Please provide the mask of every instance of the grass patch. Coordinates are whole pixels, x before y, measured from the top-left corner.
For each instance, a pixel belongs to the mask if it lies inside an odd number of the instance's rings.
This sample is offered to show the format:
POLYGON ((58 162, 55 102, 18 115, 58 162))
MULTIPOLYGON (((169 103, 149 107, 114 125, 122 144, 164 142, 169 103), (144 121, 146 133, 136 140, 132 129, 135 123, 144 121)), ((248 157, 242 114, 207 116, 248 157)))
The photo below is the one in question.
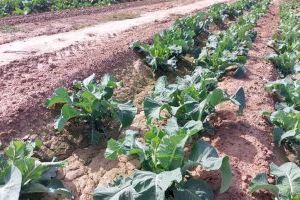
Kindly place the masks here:
POLYGON ((0 32, 5 33, 9 33, 18 32, 19 30, 17 27, 9 25, 5 25, 0 27, 0 32))
POLYGON ((112 21, 119 21, 127 19, 131 19, 139 17, 141 15, 138 13, 116 13, 118 14, 114 14, 108 17, 109 20, 112 21))

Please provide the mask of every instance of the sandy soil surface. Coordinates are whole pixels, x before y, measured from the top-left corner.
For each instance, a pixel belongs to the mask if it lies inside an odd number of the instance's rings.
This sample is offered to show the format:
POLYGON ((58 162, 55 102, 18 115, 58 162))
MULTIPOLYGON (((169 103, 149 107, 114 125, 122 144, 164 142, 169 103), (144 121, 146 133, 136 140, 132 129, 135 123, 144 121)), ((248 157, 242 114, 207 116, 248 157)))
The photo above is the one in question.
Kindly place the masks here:
POLYGON ((224 2, 228 0, 216 0, 212 1, 208 0, 203 0, 196 2, 167 9, 163 9, 156 11, 145 13, 138 17, 131 19, 126 19, 118 21, 114 21, 98 24, 69 32, 62 33, 51 35, 46 35, 29 38, 0 45, 0 66, 7 64, 13 61, 40 55, 47 53, 51 53, 68 47, 73 44, 80 43, 85 43, 97 41, 97 43, 107 41, 111 37, 129 29, 133 27, 140 26, 145 24, 163 20, 171 16, 178 15, 186 15, 192 12, 202 9, 215 3, 224 2))
MULTIPOLYGON (((143 63, 133 51, 128 49, 129 44, 136 40, 148 40, 155 33, 169 26, 178 16, 171 16, 164 19, 132 28, 121 33, 109 36, 109 40, 98 42, 90 41, 72 45, 61 50, 12 62, 0 67, 0 120, 0 137, 3 143, 14 137, 28 138, 41 137, 45 142, 45 148, 40 156, 46 159, 54 155, 63 158, 67 158, 67 167, 60 171, 58 176, 74 194, 76 199, 84 200, 91 199, 91 193, 97 185, 109 182, 118 175, 129 175, 138 165, 138 161, 125 158, 121 158, 117 161, 108 161, 103 157, 105 142, 104 139, 101 147, 92 147, 87 145, 85 138, 76 127, 71 127, 62 133, 56 133, 53 129, 53 120, 57 113, 52 113, 46 110, 43 106, 44 99, 51 94, 56 87, 70 85, 74 79, 82 79, 95 72, 99 78, 106 72, 114 74, 124 82, 124 88, 117 91, 117 97, 123 99, 134 99, 134 103, 140 110, 131 128, 145 130, 145 121, 141 107, 143 99, 150 92, 155 80, 150 70, 143 63)), ((217 129, 216 136, 210 140, 220 153, 229 155, 234 174, 232 185, 228 192, 218 195, 217 199, 227 200, 270 199, 270 195, 265 194, 252 196, 247 191, 247 186, 252 177, 257 173, 263 171, 268 171, 269 162, 282 163, 272 145, 271 128, 259 114, 260 110, 273 110, 273 100, 264 90, 264 85, 267 81, 276 79, 276 73, 271 64, 265 61, 264 56, 272 50, 267 47, 267 43, 275 31, 279 21, 278 14, 279 0, 274 0, 267 15, 259 20, 257 28, 258 36, 249 55, 249 59, 246 65, 248 76, 244 79, 235 79, 228 77, 220 83, 221 87, 227 90, 232 95, 239 85, 244 87, 247 99, 247 106, 242 116, 237 116, 235 108, 228 104, 224 104, 218 109, 216 125, 217 129)))
POLYGON ((111 5, 112 6, 94 7, 88 8, 46 13, 24 16, 18 16, 8 17, 0 19, 0 44, 11 42, 17 40, 33 37, 43 35, 49 35, 81 29, 85 27, 94 25, 102 22, 113 21, 135 18, 147 12, 155 11, 155 10, 171 8, 177 6, 195 2, 197 0, 144 0, 111 5))

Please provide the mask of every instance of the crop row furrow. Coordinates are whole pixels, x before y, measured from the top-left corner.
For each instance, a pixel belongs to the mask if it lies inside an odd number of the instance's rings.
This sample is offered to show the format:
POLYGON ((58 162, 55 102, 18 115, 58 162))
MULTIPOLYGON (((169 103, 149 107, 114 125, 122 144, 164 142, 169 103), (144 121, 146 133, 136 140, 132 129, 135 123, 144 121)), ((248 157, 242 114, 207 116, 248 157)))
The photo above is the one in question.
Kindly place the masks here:
POLYGON ((250 191, 254 192, 261 189, 270 191, 278 200, 295 200, 300 198, 300 170, 299 166, 300 158, 300 81, 299 77, 300 67, 299 63, 300 59, 300 18, 297 14, 296 8, 300 8, 299 3, 295 2, 286 2, 281 5, 280 10, 280 17, 281 19, 278 31, 270 42, 270 46, 274 49, 275 53, 267 56, 268 60, 272 62, 277 69, 282 79, 267 83, 266 88, 268 92, 272 93, 275 99, 276 103, 274 112, 264 112, 263 115, 274 125, 273 134, 273 138, 276 145, 284 149, 292 162, 287 162, 278 167, 273 162, 270 166, 270 175, 276 178, 274 183, 268 183, 268 175, 265 173, 260 173, 255 177, 250 185, 250 191))

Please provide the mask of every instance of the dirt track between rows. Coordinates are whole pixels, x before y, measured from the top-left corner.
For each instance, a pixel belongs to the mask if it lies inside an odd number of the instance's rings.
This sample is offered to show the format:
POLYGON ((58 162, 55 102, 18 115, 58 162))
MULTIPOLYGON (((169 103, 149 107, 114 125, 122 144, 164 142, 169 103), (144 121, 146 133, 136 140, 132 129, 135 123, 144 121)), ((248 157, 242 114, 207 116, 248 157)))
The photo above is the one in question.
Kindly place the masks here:
POLYGON ((155 22, 156 21, 161 21, 173 16, 179 16, 186 15, 216 3, 227 1, 225 0, 216 0, 212 1, 208 0, 203 0, 184 5, 176 6, 176 7, 149 12, 144 13, 139 16, 131 16, 133 19, 125 19, 105 22, 82 28, 78 30, 74 30, 67 32, 50 35, 45 35, 28 38, 0 45, 0 66, 8 64, 13 61, 29 58, 29 57, 42 55, 48 53, 52 53, 76 44, 97 43, 103 43, 119 34, 132 28, 155 22))
POLYGON ((135 18, 144 13, 164 9, 195 2, 197 0, 145 0, 141 1, 137 1, 124 3, 101 7, 94 7, 79 9, 55 12, 43 13, 25 16, 14 16, 0 19, 0 44, 6 43, 22 39, 44 35, 51 35, 80 29, 97 24, 110 21, 117 21, 127 19, 135 18))

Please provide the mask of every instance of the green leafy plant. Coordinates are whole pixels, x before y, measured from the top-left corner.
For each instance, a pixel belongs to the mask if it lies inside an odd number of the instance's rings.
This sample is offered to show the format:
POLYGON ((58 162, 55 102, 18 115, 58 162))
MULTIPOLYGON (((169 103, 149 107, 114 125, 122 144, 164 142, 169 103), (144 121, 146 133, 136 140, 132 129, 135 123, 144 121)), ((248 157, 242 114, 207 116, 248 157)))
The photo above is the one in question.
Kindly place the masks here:
POLYGON ((47 193, 51 195, 58 196, 62 196, 71 199, 73 195, 66 189, 65 189, 61 181, 55 179, 56 174, 56 170, 64 165, 64 162, 58 162, 54 161, 48 162, 40 162, 37 158, 33 157, 34 149, 41 147, 42 143, 41 141, 37 140, 33 142, 25 142, 20 140, 16 140, 11 142, 9 146, 5 149, 3 154, 0 154, 0 195, 2 199, 17 200, 23 196, 39 193, 47 193))
POLYGON ((250 0, 252 1, 246 0, 239 0, 232 4, 227 5, 227 7, 223 14, 225 14, 229 16, 229 18, 233 18, 232 19, 241 15, 242 15, 244 10, 248 11, 249 10, 250 10, 252 6, 254 6, 257 2, 257 0, 250 0))
POLYGON ((187 75, 183 78, 177 77, 176 83, 172 84, 169 84, 166 77, 164 76, 158 79, 152 94, 150 97, 145 97, 144 106, 145 115, 150 124, 154 120, 168 119, 172 117, 176 117, 180 125, 183 125, 191 120, 201 121, 205 121, 206 117, 215 110, 215 107, 222 102, 230 100, 240 106, 240 110, 242 110, 245 104, 245 99, 243 90, 241 87, 235 95, 231 97, 224 92, 222 89, 216 88, 217 80, 214 73, 199 67, 194 70, 193 75, 187 75))
MULTIPOLYGON (((240 0, 229 6, 222 4, 218 4, 211 7, 207 13, 201 12, 195 15, 186 17, 178 20, 169 28, 154 36, 153 42, 150 44, 143 44, 140 42, 134 42, 131 47, 138 52, 144 57, 146 62, 152 69, 154 71, 160 70, 164 71, 177 69, 178 61, 186 62, 185 55, 189 55, 198 56, 200 51, 199 44, 203 42, 198 38, 202 34, 208 34, 207 30, 211 23, 218 23, 219 20, 223 21, 227 16, 231 16, 232 19, 243 13, 243 9, 248 9, 258 2, 255 0, 240 0)), ((194 63, 189 62, 190 66, 194 63)))
POLYGON ((12 15, 21 15, 35 13, 45 12, 53 10, 60 10, 72 8, 85 7, 101 5, 106 5, 119 2, 116 0, 1 0, 0 5, 0 17, 12 15))
MULTIPOLYGON (((222 178, 220 192, 225 192, 228 188, 230 184, 232 176, 228 156, 220 157, 215 149, 207 143, 201 140, 195 143, 192 147, 189 157, 185 160, 184 153, 184 148, 190 137, 198 132, 202 128, 201 123, 195 121, 191 121, 183 127, 170 127, 163 130, 153 127, 144 135, 144 144, 138 138, 138 133, 134 131, 127 131, 124 138, 118 141, 110 139, 105 155, 109 159, 114 159, 119 155, 129 155, 138 157, 140 159, 142 171, 138 170, 130 177, 119 179, 111 185, 107 187, 100 187, 95 190, 94 195, 94 199, 104 199, 125 197, 129 199, 161 199, 170 198, 181 199, 183 196, 197 199, 201 197, 208 199, 213 199, 213 191, 205 181, 199 179, 195 179, 190 175, 190 171, 198 165, 205 171, 211 171, 220 170, 222 178)), ((173 121, 172 124, 177 123, 173 121)))
POLYGON ((252 10, 248 13, 238 18, 236 23, 229 28, 229 29, 218 34, 212 35, 208 38, 206 45, 202 50, 198 58, 196 58, 194 62, 199 66, 206 68, 208 68, 218 74, 219 76, 226 72, 227 69, 232 66, 244 65, 247 59, 247 54, 256 36, 256 32, 252 30, 256 26, 256 21, 264 14, 267 9, 268 1, 261 1, 253 6, 252 10))
POLYGON ((117 3, 120 1, 116 0, 52 0, 51 9, 54 10, 60 10, 73 8, 86 7, 102 5, 108 5, 113 3, 117 3))
POLYGON ((121 85, 113 77, 107 74, 103 77, 99 83, 95 80, 95 76, 94 74, 82 81, 78 81, 74 83, 72 92, 68 92, 65 88, 57 88, 54 93, 46 102, 47 108, 54 108, 58 105, 61 109, 61 113, 55 122, 55 128, 61 131, 67 122, 73 119, 87 120, 90 125, 90 144, 98 144, 101 132, 106 134, 105 121, 113 119, 118 121, 122 128, 130 126, 135 116, 137 110, 132 104, 131 102, 123 103, 119 103, 112 98, 114 89, 121 85))
POLYGON ((283 3, 280 8, 280 14, 281 20, 278 32, 273 36, 273 40, 269 44, 274 48, 275 53, 268 56, 269 60, 277 67, 285 78, 270 82, 266 86, 266 90, 273 93, 276 98, 276 111, 272 113, 264 112, 265 115, 274 126, 273 135, 275 143, 285 149, 288 154, 293 154, 295 158, 292 160, 299 163, 300 157, 300 131, 299 127, 300 121, 300 116, 299 79, 298 75, 299 69, 298 63, 300 59, 300 45, 299 41, 300 37, 299 31, 300 29, 299 16, 295 15, 295 9, 299 3, 292 2, 287 3, 283 3), (288 75, 294 73, 294 75, 288 75))
POLYGON ((282 145, 293 151, 295 154, 299 154, 299 151, 297 147, 300 145, 300 112, 291 107, 288 107, 283 105, 282 108, 281 108, 274 112, 269 114, 269 119, 270 121, 275 127, 273 131, 273 137, 276 144, 280 146, 282 145))
POLYGON ((279 29, 277 33, 273 35, 273 40, 271 40, 269 45, 274 49, 275 53, 271 54, 267 57, 279 70, 283 75, 287 75, 292 73, 299 72, 300 68, 299 62, 300 58, 300 31, 299 33, 300 27, 300 17, 293 11, 293 7, 297 4, 293 3, 287 3, 281 5, 280 10, 280 15, 281 19, 279 29))
POLYGON ((271 175, 276 177, 275 183, 273 184, 268 183, 268 177, 266 173, 261 173, 256 176, 252 181, 249 188, 250 192, 252 193, 258 190, 266 190, 270 192, 279 200, 298 200, 300 197, 300 169, 295 163, 289 162, 277 167, 276 165, 272 163, 270 167, 271 169, 271 175))
POLYGON ((194 40, 195 36, 207 30, 208 24, 205 13, 200 12, 196 15, 181 19, 176 21, 172 27, 163 31, 160 33, 155 35, 153 40, 153 44, 142 44, 139 42, 135 42, 132 44, 132 48, 142 54, 145 58, 146 63, 150 65, 153 71, 160 69, 165 71, 169 69, 176 69, 179 56, 185 54, 190 51, 194 45, 194 40))
POLYGON ((209 19, 216 24, 223 24, 225 19, 229 16, 226 14, 227 10, 227 4, 221 3, 220 4, 216 4, 210 7, 208 11, 209 19))
POLYGON ((267 91, 270 92, 276 93, 276 94, 278 98, 276 98, 282 102, 285 102, 288 106, 292 106, 296 109, 299 110, 300 108, 300 99, 299 95, 300 89, 300 80, 294 80, 290 77, 286 77, 286 78, 271 82, 267 83, 266 88, 267 91))
POLYGON ((277 100, 282 101, 276 105, 276 111, 268 114, 270 122, 275 126, 273 133, 274 137, 274 141, 280 146, 282 145, 291 149, 298 154, 297 146, 300 145, 300 114, 299 109, 300 109, 299 86, 299 80, 292 80, 291 77, 287 77, 287 78, 268 83, 266 86, 267 91, 272 92, 277 94, 277 100))

